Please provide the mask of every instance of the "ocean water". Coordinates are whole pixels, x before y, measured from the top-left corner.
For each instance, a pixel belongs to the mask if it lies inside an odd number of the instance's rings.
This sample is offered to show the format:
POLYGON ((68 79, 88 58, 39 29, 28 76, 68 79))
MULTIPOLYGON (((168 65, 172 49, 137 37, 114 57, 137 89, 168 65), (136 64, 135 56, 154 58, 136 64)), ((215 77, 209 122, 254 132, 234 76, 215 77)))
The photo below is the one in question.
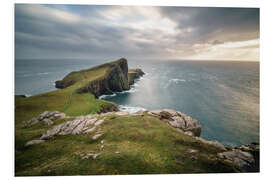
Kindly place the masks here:
MULTIPOLYGON (((167 108, 182 112, 198 120, 202 125, 202 137, 209 140, 217 140, 226 145, 239 145, 254 142, 259 142, 259 63, 255 62, 231 62, 209 61, 166 61, 148 60, 146 61, 139 60, 135 61, 129 61, 129 67, 133 68, 137 67, 141 68, 146 74, 135 82, 129 91, 114 94, 114 95, 99 97, 117 103, 122 111, 136 112, 141 109, 146 109, 150 110, 154 109, 167 108)), ((54 90, 54 81, 62 78, 71 71, 83 69, 105 62, 98 60, 53 60, 15 60, 15 94, 22 94, 33 95, 49 91, 54 90)))

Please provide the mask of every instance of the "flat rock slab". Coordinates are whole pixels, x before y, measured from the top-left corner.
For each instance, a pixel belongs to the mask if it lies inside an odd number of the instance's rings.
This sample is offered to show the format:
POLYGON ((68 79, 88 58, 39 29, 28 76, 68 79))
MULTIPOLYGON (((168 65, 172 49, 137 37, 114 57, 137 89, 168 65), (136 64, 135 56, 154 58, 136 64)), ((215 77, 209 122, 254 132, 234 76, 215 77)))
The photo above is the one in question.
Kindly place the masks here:
POLYGON ((92 132, 96 129, 96 127, 101 125, 104 121, 105 120, 98 120, 97 122, 97 118, 89 119, 89 117, 80 116, 74 119, 74 120, 63 123, 56 126, 54 126, 54 128, 49 130, 42 134, 41 138, 39 139, 46 140, 47 140, 57 135, 80 134, 92 132))
POLYGON ((28 141, 25 145, 25 147, 30 146, 35 144, 39 144, 45 142, 45 140, 43 140, 37 139, 39 140, 34 140, 28 141))
MULTIPOLYGON (((55 136, 59 135, 63 135, 74 134, 72 135, 81 134, 85 134, 93 132, 98 128, 100 128, 100 126, 104 121, 104 119, 102 119, 98 120, 95 115, 86 115, 88 116, 83 116, 73 117, 76 119, 69 121, 65 122, 55 126, 51 129, 43 133, 39 140, 35 140, 29 141, 25 144, 25 146, 29 146, 34 144, 38 144, 50 139, 55 136)), ((48 112, 44 112, 41 116, 45 118, 45 122, 49 124, 51 121, 48 117, 48 112)), ((99 134, 97 134, 95 138, 99 138, 99 134)))

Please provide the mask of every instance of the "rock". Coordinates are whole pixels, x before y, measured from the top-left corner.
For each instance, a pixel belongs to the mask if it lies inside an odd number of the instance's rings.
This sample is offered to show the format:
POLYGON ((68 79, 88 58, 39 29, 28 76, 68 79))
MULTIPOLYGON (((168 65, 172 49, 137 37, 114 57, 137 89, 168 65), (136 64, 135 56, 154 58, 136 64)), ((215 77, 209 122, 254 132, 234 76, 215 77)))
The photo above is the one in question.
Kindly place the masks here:
POLYGON ((192 149, 188 149, 186 152, 186 154, 192 155, 196 155, 200 152, 198 150, 192 149))
POLYGON ((238 149, 232 149, 234 150, 220 153, 217 154, 218 158, 227 160, 231 162, 243 170, 248 171, 255 165, 255 161, 253 156, 250 153, 242 151, 238 149))
POLYGON ((170 125, 185 132, 187 132, 187 134, 193 136, 197 136, 199 137, 201 133, 201 126, 197 120, 190 117, 180 112, 177 112, 173 110, 167 109, 163 109, 161 110, 153 110, 148 112, 148 114, 153 116, 158 117, 163 120, 167 121, 170 125))
POLYGON ((184 133, 190 136, 194 136, 194 135, 191 131, 188 131, 184 132, 184 133))
POLYGON ((82 159, 89 159, 87 158, 92 157, 92 159, 96 159, 100 154, 90 153, 86 153, 88 154, 81 154, 82 159))
POLYGON ((116 151, 115 154, 120 154, 120 152, 116 151))
POLYGON ((144 110, 140 110, 136 112, 131 115, 143 115, 145 111, 144 110))
POLYGON ((130 69, 128 72, 128 79, 129 85, 130 85, 134 84, 135 80, 136 79, 144 75, 145 73, 140 69, 130 69))
POLYGON ((66 115, 63 113, 56 113, 58 114, 54 114, 54 116, 55 118, 64 119, 66 118, 66 115))
POLYGON ((48 125, 49 126, 53 124, 53 121, 49 119, 45 118, 46 119, 43 119, 44 124, 48 125))
POLYGON ((46 141, 42 140, 37 139, 39 140, 34 140, 28 141, 25 145, 25 147, 30 146, 35 144, 39 144, 46 141))
POLYGON ((28 126, 41 122, 42 122, 47 125, 49 125, 53 124, 53 121, 57 119, 65 119, 66 117, 67 116, 63 113, 56 111, 50 112, 46 111, 44 112, 37 117, 35 117, 28 121, 26 124, 28 126))
POLYGON ((104 116, 113 115, 115 113, 113 112, 107 112, 105 113, 101 113, 100 116, 104 116))
POLYGON ((182 117, 176 116, 175 116, 171 118, 173 121, 169 121, 169 124, 176 128, 183 129, 185 129, 186 125, 185 121, 182 117))
POLYGON ((85 134, 93 132, 96 130, 96 126, 93 127, 84 131, 85 134))
POLYGON ((161 117, 160 114, 162 110, 152 110, 148 112, 149 115, 153 115, 159 117, 161 117))
POLYGON ((101 145, 101 148, 99 149, 103 150, 104 146, 105 145, 101 145))
POLYGON ((198 159, 199 151, 194 149, 189 149, 185 152, 185 156, 193 160, 197 160, 198 159))
POLYGON ((129 113, 128 112, 118 111, 119 112, 115 112, 115 115, 123 116, 124 115, 129 115, 129 113))
POLYGON ((104 121, 104 119, 98 120, 96 119, 98 118, 88 119, 91 117, 87 116, 80 116, 78 117, 77 117, 73 120, 65 122, 53 127, 52 129, 48 130, 44 133, 42 135, 40 139, 43 140, 47 140, 53 137, 53 136, 60 135, 75 134, 73 135, 80 134, 84 134, 92 132, 96 130, 96 128, 100 126, 104 121))
POLYGON ((195 137, 196 139, 205 144, 207 144, 215 147, 221 150, 222 151, 226 151, 227 150, 225 146, 219 142, 217 141, 209 141, 199 137, 195 137))
POLYGON ((95 140, 102 136, 104 134, 97 134, 93 136, 92 139, 95 140))
POLYGON ((175 116, 177 116, 178 115, 176 111, 169 109, 163 109, 160 114, 161 114, 162 117, 162 113, 165 117, 166 116, 169 118, 175 116))
POLYGON ((102 120, 98 120, 95 124, 95 126, 97 126, 101 125, 104 121, 104 119, 100 119, 102 120))

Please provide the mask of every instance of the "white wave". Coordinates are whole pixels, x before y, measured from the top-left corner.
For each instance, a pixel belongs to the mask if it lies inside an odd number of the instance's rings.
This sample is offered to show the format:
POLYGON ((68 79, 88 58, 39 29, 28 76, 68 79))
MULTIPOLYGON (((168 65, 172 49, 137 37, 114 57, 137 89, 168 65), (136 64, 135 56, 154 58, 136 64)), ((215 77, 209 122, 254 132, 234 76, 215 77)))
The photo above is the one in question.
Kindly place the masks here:
POLYGON ((142 80, 145 79, 142 75, 138 80, 142 80))
POLYGON ((125 91, 119 92, 117 93, 121 94, 128 93, 132 93, 137 92, 137 88, 136 90, 133 84, 130 89, 125 91))
POLYGON ((131 106, 123 105, 119 105, 119 107, 120 111, 127 112, 129 112, 131 114, 135 113, 141 110, 145 111, 146 109, 142 107, 131 106))
POLYGON ((145 73, 144 76, 146 76, 150 75, 150 73, 144 72, 145 73))
POLYGON ((105 99, 107 97, 112 97, 116 96, 115 92, 114 94, 108 95, 102 95, 98 98, 101 99, 105 99))
POLYGON ((186 82, 186 80, 185 79, 181 79, 173 78, 175 79, 170 79, 169 82, 178 84, 180 82, 186 82))
POLYGON ((186 82, 186 80, 185 79, 181 79, 173 78, 174 79, 170 79, 166 85, 165 84, 164 88, 168 88, 172 83, 177 84, 181 82, 186 82))
POLYGON ((41 72, 43 73, 38 73, 38 75, 46 75, 50 73, 51 72, 41 72))

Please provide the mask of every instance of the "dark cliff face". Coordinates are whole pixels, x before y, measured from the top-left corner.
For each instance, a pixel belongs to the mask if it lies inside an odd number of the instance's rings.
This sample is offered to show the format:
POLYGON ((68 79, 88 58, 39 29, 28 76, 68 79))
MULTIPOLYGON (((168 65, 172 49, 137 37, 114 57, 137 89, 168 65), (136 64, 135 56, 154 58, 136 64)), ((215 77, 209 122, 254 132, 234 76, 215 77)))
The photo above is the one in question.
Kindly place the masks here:
MULTIPOLYGON (((122 58, 118 60, 113 62, 104 64, 90 69, 88 70, 92 70, 102 68, 108 68, 105 75, 101 77, 94 80, 88 81, 90 82, 86 85, 78 89, 77 90, 78 93, 92 93, 96 98, 104 94, 111 94, 114 92, 119 92, 123 91, 128 90, 130 89, 130 85, 134 83, 134 79, 139 77, 144 74, 140 69, 136 69, 131 72, 128 69, 128 64, 126 59, 122 58)), ((63 79, 64 80, 56 81, 56 87, 59 88, 64 88, 72 85, 77 82, 72 78, 68 78, 68 76, 72 76, 72 72, 70 74, 63 79)))
POLYGON ((134 84, 134 80, 144 75, 145 73, 140 69, 130 69, 128 73, 128 79, 129 85, 130 85, 134 84))

